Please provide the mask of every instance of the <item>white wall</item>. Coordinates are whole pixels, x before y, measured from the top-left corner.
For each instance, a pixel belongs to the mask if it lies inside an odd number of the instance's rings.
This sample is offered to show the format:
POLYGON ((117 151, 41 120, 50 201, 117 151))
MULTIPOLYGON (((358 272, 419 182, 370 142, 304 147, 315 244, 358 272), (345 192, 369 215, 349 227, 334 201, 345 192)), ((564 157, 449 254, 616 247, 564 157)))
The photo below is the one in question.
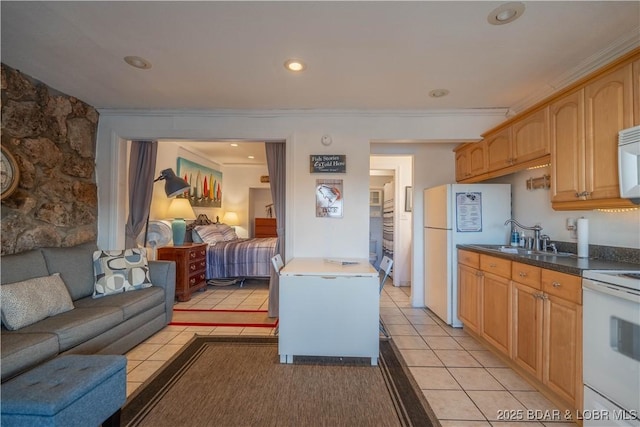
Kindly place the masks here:
MULTIPOLYGON (((413 239, 415 243, 412 283, 422 283, 422 187, 454 181, 454 159, 451 145, 403 144, 376 144, 370 147, 370 142, 397 141, 457 141, 477 139, 481 133, 505 119, 503 110, 486 110, 451 113, 441 112, 350 112, 328 111, 203 112, 122 111, 100 110, 100 119, 98 127, 96 169, 99 196, 98 245, 103 248, 118 248, 124 244, 125 205, 126 139, 181 139, 204 140, 223 139, 272 140, 286 141, 287 173, 286 259, 293 257, 321 257, 328 256, 368 258, 368 219, 369 153, 414 155, 414 214, 413 239), (316 178, 343 178, 345 196, 344 215, 342 219, 316 218, 314 191, 316 178), (343 174, 310 174, 309 169, 309 154, 345 154, 347 161, 347 172, 343 174), (333 143, 327 147, 319 143, 323 134, 332 135, 333 143)), ((415 306, 423 306, 422 286, 414 287, 411 298, 415 306)), ((224 181, 231 172, 225 171, 224 181)), ((226 185, 227 196, 231 189, 226 185)))
POLYGON ((550 167, 528 170, 507 176, 494 179, 489 182, 511 183, 512 187, 512 202, 514 218, 523 225, 533 225, 539 222, 543 228, 542 233, 549 235, 552 241, 559 241, 576 243, 576 239, 571 237, 570 231, 566 229, 566 219, 583 217, 589 219, 589 243, 597 245, 633 248, 640 249, 640 211, 614 212, 584 211, 555 211, 551 208, 550 195, 550 190, 539 189, 530 191, 526 189, 526 179, 539 177, 550 172, 550 167))
POLYGON ((269 183, 260 183, 260 176, 264 175, 268 175, 267 165, 241 165, 239 166, 225 166, 223 169, 223 180, 225 191, 223 195, 222 207, 224 211, 232 211, 237 213, 238 217, 238 224, 234 226, 239 237, 249 237, 252 219, 250 211, 250 188, 260 188, 269 189, 269 183))

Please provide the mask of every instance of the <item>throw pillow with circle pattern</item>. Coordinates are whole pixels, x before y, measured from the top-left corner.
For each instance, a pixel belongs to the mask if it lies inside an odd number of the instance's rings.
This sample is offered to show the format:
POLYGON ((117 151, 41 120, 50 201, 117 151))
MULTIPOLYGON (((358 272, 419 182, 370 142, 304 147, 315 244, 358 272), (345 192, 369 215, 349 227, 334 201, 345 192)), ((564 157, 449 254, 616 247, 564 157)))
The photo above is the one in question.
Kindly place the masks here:
POLYGON ((146 288, 152 286, 149 276, 149 272, 148 263, 146 255, 146 249, 142 248, 136 249, 114 250, 98 250, 93 253, 93 261, 95 280, 93 298, 99 298, 108 295, 146 288))

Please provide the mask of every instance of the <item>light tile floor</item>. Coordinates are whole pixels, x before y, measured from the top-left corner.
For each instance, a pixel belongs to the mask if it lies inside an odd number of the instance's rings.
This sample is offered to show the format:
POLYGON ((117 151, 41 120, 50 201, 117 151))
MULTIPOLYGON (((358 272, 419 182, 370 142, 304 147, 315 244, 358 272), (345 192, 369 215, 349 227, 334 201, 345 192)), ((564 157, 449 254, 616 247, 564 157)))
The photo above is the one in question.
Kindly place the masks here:
MULTIPOLYGON (((443 426, 447 427, 532 426, 575 427, 576 424, 551 419, 557 414, 563 415, 564 411, 557 408, 514 371, 505 365, 501 360, 461 329, 449 327, 428 310, 411 307, 408 287, 397 288, 387 283, 380 298, 380 312, 387 329, 410 369, 411 373, 443 426)), ((127 353, 127 396, 131 394, 145 381, 151 377, 195 335, 274 335, 274 330, 270 328, 168 326, 127 353)), ((244 286, 209 287, 205 291, 196 293, 189 302, 176 303, 176 307, 188 307, 211 309, 267 309, 268 288, 267 281, 247 280, 244 286)))

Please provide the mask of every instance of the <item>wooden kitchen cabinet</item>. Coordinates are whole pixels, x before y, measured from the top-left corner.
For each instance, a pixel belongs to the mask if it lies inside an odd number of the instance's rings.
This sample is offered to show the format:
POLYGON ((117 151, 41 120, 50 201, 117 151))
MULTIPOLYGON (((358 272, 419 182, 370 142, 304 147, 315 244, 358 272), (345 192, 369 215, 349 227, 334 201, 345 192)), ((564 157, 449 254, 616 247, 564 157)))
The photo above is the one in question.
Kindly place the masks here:
POLYGON ((485 146, 484 142, 479 142, 475 143, 467 144, 456 150, 456 182, 475 182, 474 178, 478 178, 487 172, 485 157, 485 146))
POLYGON ((480 254, 480 266, 483 273, 483 279, 481 289, 481 328, 480 335, 496 348, 506 355, 510 355, 511 347, 511 285, 510 281, 511 271, 511 261, 504 259, 480 254))
POLYGON ((540 268, 516 262, 512 262, 513 293, 512 307, 513 313, 513 326, 512 351, 511 358, 521 367, 537 379, 542 381, 543 325, 543 304, 540 277, 540 268))
POLYGON ((511 126, 512 132, 511 141, 512 145, 511 154, 512 164, 520 164, 550 154, 548 118, 549 109, 546 107, 528 114, 514 122, 511 126))
POLYGON ((550 128, 552 175, 552 191, 551 195, 552 207, 557 210, 568 210, 623 207, 633 205, 628 199, 620 199, 619 193, 617 157, 618 131, 630 127, 633 122, 633 64, 628 63, 590 81, 578 89, 569 93, 550 104, 550 128))
POLYGON ((458 316, 465 326, 467 328, 477 333, 480 333, 481 309, 481 292, 483 277, 482 273, 479 269, 479 254, 473 252, 458 250, 458 316))
POLYGON ((540 389, 558 401, 558 406, 569 404, 576 410, 582 409, 582 290, 580 277, 488 255, 458 250, 459 316, 465 328, 475 333, 490 346, 509 357, 513 367, 539 382, 540 389), (474 312, 473 298, 479 299, 479 312, 474 312), (480 329, 475 326, 479 317, 480 329), (478 288, 480 296, 474 296, 478 288))
POLYGON ((179 302, 189 301, 193 292, 201 289, 205 289, 207 285, 206 280, 206 243, 200 244, 195 243, 178 246, 167 246, 158 248, 158 259, 172 261, 176 262, 176 296, 179 302))
POLYGON ((568 94, 554 102, 550 106, 551 171, 551 203, 574 201, 585 186, 585 167, 583 159, 585 155, 584 97, 584 89, 579 89, 568 94))
POLYGON ((632 66, 633 70, 633 92, 634 100, 633 98, 634 108, 634 126, 640 125, 640 59, 633 62, 632 66))
POLYGON ((506 127, 494 134, 489 135, 485 139, 486 162, 488 171, 494 171, 511 166, 512 162, 511 139, 511 127, 506 127))
POLYGON ((505 169, 509 173, 534 165, 529 163, 537 159, 545 158, 550 154, 549 132, 549 110, 548 105, 526 114, 505 127, 485 135, 485 159, 486 167, 489 177, 498 176, 502 173, 496 172, 505 169))
POLYGON ((628 64, 603 76, 589 84, 585 88, 585 124, 586 154, 585 158, 586 172, 586 190, 588 199, 606 199, 619 197, 619 187, 617 161, 618 147, 618 132, 625 128, 631 127, 633 120, 633 97, 632 64, 628 64))

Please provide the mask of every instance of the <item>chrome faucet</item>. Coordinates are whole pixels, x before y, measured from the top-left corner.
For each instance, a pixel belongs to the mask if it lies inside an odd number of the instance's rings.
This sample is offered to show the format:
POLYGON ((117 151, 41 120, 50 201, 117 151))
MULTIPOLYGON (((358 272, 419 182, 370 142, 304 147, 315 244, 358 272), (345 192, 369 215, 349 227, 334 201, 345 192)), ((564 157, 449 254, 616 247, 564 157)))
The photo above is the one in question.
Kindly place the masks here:
POLYGON ((519 223, 513 219, 507 219, 504 224, 506 227, 509 223, 513 223, 520 228, 526 230, 530 230, 534 231, 534 245, 533 249, 540 251, 542 246, 540 233, 543 228, 539 225, 531 226, 524 226, 519 223))

